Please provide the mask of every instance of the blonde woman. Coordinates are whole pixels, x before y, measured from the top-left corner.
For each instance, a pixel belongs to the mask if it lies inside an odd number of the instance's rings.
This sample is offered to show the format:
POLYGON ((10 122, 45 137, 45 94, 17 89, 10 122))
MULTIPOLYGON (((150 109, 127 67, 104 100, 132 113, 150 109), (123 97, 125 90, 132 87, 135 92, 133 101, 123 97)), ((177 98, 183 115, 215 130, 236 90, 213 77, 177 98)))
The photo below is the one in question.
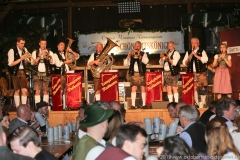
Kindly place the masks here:
POLYGON ((214 80, 214 93, 218 93, 217 98, 220 99, 222 94, 227 94, 229 98, 230 96, 231 98, 232 89, 230 77, 229 71, 228 67, 232 67, 231 56, 227 54, 227 46, 224 42, 222 45, 221 43, 220 49, 221 53, 214 56, 214 58, 213 67, 214 67, 218 66, 215 73, 214 80))
POLYGON ((209 155, 211 159, 224 160, 239 160, 240 156, 239 152, 238 151, 233 142, 232 138, 224 121, 218 118, 214 118, 214 119, 208 122, 206 126, 206 128, 205 139, 208 147, 207 151, 208 157, 209 155))

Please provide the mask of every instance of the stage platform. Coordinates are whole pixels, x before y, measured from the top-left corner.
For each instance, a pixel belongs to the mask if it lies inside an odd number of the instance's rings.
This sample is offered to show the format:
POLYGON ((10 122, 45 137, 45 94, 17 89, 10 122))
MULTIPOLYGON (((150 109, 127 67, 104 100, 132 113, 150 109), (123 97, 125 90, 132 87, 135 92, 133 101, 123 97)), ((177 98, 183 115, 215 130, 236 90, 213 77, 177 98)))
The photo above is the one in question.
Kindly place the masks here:
MULTIPOLYGON (((143 122, 144 120, 144 118, 152 118, 157 116, 164 120, 165 122, 165 124, 169 125, 172 120, 173 122, 173 120, 170 116, 167 109, 137 109, 135 110, 127 110, 126 112, 126 116, 125 118, 126 122, 139 121, 143 122)), ((48 119, 51 127, 53 127, 60 124, 64 125, 68 122, 76 122, 76 118, 78 113, 78 111, 51 111, 50 110, 48 119)), ((9 112, 10 116, 10 120, 12 120, 17 117, 16 112, 9 112)), ((199 108, 200 113, 202 114, 207 108, 199 108)))

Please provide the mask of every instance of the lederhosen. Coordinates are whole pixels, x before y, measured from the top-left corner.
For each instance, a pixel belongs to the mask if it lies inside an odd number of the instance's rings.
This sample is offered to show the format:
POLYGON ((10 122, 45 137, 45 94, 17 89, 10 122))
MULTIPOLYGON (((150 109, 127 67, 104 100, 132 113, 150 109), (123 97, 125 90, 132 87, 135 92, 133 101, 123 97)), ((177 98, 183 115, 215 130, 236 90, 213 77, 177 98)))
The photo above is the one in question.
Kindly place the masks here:
MULTIPOLYGON (((37 64, 37 65, 34 66, 34 70, 35 70, 33 78, 34 78, 34 90, 41 90, 42 88, 42 84, 43 86, 43 91, 49 91, 49 87, 51 79, 51 68, 49 60, 48 60, 44 58, 45 59, 40 59, 37 64), (46 72, 40 72, 38 71, 38 67, 40 63, 44 63, 45 64, 46 72)), ((39 50, 38 49, 35 53, 37 58, 38 56, 39 50)))
MULTIPOLYGON (((93 78, 94 89, 96 93, 97 90, 100 90, 100 79, 98 78, 93 78)), ((94 60, 97 60, 98 58, 101 54, 98 54, 96 51, 94 54, 94 60)))
MULTIPOLYGON (((141 85, 139 86, 144 86, 146 85, 145 76, 146 68, 146 64, 142 63, 142 60, 138 58, 131 57, 130 60, 129 74, 131 77, 131 81, 130 79, 131 85, 132 86, 136 86, 141 85), (135 72, 134 69, 135 62, 137 62, 138 68, 138 72, 135 72)), ((141 56, 145 55, 144 54, 144 52, 140 52, 141 56)))
MULTIPOLYGON (((9 65, 8 67, 8 71, 9 71, 13 81, 13 84, 15 91, 20 89, 23 88, 27 88, 27 80, 25 70, 25 65, 24 60, 14 66, 10 67, 9 65), (24 69, 19 69, 19 67, 22 62, 22 64, 24 69)), ((12 48, 14 52, 14 61, 18 60, 19 58, 20 60, 20 55, 16 46, 12 48)), ((23 49, 22 55, 24 54, 24 50, 23 49)))
MULTIPOLYGON (((197 81, 197 85, 201 87, 199 91, 200 96, 201 95, 205 95, 207 94, 206 92, 206 88, 208 84, 207 80, 207 76, 206 72, 207 68, 206 69, 206 64, 202 63, 201 60, 198 59, 194 56, 192 56, 192 58, 188 63, 187 72, 190 73, 194 73, 194 75, 197 81), (196 72, 193 72, 193 61, 195 61, 195 64, 196 72), (205 87, 205 89, 202 88, 205 87)), ((198 56, 202 57, 202 55, 203 49, 198 49, 197 54, 198 56)), ((192 50, 190 50, 189 49, 188 54, 192 53, 192 50)))
MULTIPOLYGON (((177 87, 179 73, 180 71, 180 66, 179 61, 176 66, 173 66, 170 62, 166 61, 164 61, 164 66, 166 62, 167 64, 168 62, 169 68, 171 70, 167 71, 164 71, 164 75, 163 73, 164 79, 164 86, 175 86, 177 87)), ((172 60, 174 55, 174 54, 176 50, 175 49, 170 57, 172 60)))

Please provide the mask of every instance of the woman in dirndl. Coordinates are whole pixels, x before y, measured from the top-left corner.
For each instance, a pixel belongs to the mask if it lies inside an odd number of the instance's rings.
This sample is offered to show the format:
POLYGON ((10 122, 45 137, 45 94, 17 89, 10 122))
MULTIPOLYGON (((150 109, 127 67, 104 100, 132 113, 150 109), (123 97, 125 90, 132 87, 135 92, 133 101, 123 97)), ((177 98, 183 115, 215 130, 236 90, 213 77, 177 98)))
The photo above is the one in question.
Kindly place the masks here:
POLYGON ((214 56, 214 60, 213 65, 215 67, 217 67, 214 78, 214 93, 218 94, 217 97, 219 99, 221 98, 223 94, 225 94, 229 97, 231 97, 232 90, 231 81, 230 75, 228 67, 232 67, 231 56, 227 54, 227 46, 224 42, 222 45, 221 43, 220 49, 221 53, 214 56))

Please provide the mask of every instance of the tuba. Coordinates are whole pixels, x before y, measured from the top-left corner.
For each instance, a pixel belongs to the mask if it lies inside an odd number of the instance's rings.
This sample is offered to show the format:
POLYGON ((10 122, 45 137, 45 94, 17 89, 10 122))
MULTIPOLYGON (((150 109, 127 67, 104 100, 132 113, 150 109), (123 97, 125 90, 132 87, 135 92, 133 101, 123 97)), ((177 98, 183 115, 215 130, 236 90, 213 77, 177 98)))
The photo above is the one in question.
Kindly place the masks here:
POLYGON ((114 62, 114 58, 112 56, 108 55, 108 52, 113 48, 118 45, 108 38, 107 39, 107 43, 104 47, 99 57, 98 58, 100 63, 97 65, 95 65, 95 64, 91 66, 91 72, 94 78, 100 78, 100 73, 104 71, 109 69, 112 65, 114 62))
POLYGON ((74 40, 70 38, 66 38, 68 39, 68 43, 65 54, 65 59, 68 60, 69 58, 73 60, 74 61, 70 64, 68 64, 70 68, 74 68, 76 65, 76 59, 74 55, 70 54, 69 53, 69 48, 71 48, 72 43, 76 40, 74 40))

